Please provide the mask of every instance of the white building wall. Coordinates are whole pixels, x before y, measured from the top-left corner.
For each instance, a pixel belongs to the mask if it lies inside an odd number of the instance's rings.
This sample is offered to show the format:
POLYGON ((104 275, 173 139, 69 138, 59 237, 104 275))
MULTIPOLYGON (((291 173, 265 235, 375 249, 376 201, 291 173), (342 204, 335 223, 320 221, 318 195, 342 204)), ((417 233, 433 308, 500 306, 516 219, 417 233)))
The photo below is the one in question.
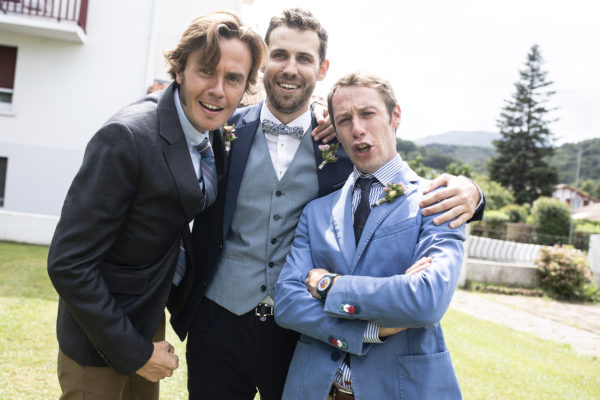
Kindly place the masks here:
MULTIPOLYGON (((154 78, 166 78, 163 51, 174 47, 183 31, 195 17, 216 9, 241 10, 242 0, 222 0, 217 4, 192 0, 104 0, 89 2, 85 43, 81 44, 2 31, 0 26, 0 45, 18 47, 12 108, 11 112, 0 112, 0 157, 8 157, 4 207, 0 207, 4 214, 0 220, 6 222, 7 213, 18 212, 18 220, 41 218, 46 231, 49 219, 39 215, 58 216, 69 186, 81 163, 85 146, 97 129, 116 111, 143 96, 154 78)), ((13 223, 0 223, 0 240, 26 241, 22 231, 17 235, 13 223)), ((32 242, 40 243, 39 236, 32 232, 32 242)))

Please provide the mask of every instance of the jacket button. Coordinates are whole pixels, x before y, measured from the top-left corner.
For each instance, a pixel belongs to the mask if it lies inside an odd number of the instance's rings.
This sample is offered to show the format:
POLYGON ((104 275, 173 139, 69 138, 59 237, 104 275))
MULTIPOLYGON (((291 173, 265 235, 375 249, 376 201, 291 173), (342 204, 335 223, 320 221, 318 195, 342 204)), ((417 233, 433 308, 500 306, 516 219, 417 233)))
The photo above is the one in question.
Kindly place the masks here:
POLYGON ((338 352, 334 352, 336 351, 332 352, 331 357, 331 358, 333 361, 337 361, 341 358, 341 354, 338 352))
POLYGON ((262 292, 265 292, 267 289, 268 288, 264 285, 263 284, 260 288, 262 292))
POLYGON ((281 218, 279 214, 275 214, 273 217, 274 220, 277 221, 281 218))
POLYGON ((282 192, 279 190, 277 190, 275 194, 276 194, 277 198, 278 197, 282 195, 282 192))
POLYGON ((268 264, 270 268, 272 268, 276 265, 275 264, 274 262, 269 262, 269 264, 268 264))
POLYGON ((272 243, 270 244, 276 244, 277 240, 276 238, 272 238, 270 242, 272 243))

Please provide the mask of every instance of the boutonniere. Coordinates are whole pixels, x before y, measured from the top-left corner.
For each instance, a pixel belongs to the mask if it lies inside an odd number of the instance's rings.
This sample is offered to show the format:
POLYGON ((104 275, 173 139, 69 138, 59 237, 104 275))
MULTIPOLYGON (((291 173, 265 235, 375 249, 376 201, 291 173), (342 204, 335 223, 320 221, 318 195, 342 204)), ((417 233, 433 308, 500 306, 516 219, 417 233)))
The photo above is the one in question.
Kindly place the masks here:
POLYGON ((373 205, 373 207, 383 204, 385 202, 389 202, 389 203, 393 202, 397 198, 403 196, 406 192, 406 186, 402 183, 395 184, 393 183, 389 183, 384 189, 384 197, 376 201, 373 205))
POLYGON ((225 124, 223 128, 224 134, 225 145, 225 149, 227 154, 229 153, 231 146, 231 142, 238 138, 235 134, 236 130, 235 129, 235 124, 229 125, 225 124))
POLYGON ((317 169, 321 170, 326 164, 335 162, 339 159, 334 155, 337 151, 339 143, 328 145, 330 144, 323 144, 318 146, 319 150, 321 151, 321 155, 323 160, 317 169))

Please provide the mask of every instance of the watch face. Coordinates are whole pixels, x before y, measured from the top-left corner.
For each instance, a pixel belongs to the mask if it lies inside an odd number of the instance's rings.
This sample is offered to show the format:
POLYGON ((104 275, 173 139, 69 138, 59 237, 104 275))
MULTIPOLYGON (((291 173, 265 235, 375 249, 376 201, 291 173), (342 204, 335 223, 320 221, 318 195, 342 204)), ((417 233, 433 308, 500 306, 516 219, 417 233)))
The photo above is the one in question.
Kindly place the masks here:
POLYGON ((320 290, 324 290, 325 289, 329 286, 331 279, 331 277, 330 276, 326 276, 322 278, 321 278, 319 282, 318 283, 318 287, 320 290))

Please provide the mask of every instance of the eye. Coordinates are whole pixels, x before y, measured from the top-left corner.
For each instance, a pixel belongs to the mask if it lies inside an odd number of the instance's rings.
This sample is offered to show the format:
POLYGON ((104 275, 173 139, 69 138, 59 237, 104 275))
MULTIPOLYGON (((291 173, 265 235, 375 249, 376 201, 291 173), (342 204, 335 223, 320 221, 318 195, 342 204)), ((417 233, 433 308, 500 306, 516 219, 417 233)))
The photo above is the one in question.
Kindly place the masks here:
POLYGON ((227 79, 231 82, 234 83, 238 83, 242 81, 242 78, 238 75, 229 75, 227 79))
POLYGON ((310 57, 306 56, 299 56, 298 60, 302 63, 312 63, 312 59, 310 57))
POLYGON ((200 75, 210 76, 214 75, 214 71, 211 71, 207 69, 203 68, 199 69, 199 71, 200 75))

